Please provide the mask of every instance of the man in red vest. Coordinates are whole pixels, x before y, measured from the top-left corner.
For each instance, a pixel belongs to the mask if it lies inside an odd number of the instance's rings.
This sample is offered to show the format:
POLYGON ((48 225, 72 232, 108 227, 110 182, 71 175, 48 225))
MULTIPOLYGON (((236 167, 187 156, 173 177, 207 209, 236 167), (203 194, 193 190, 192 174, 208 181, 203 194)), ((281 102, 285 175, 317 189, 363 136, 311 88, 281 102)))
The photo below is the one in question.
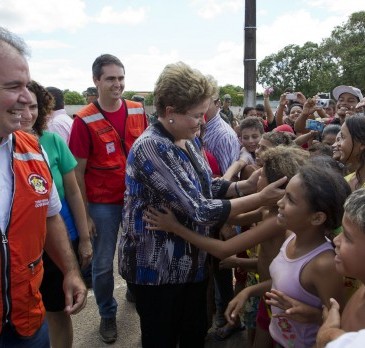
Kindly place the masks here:
POLYGON ((94 83, 98 92, 98 99, 81 109, 75 116, 69 143, 70 148, 79 164, 75 169, 77 179, 83 196, 88 217, 89 232, 93 239, 92 282, 95 296, 101 318, 99 331, 101 338, 104 342, 111 343, 115 341, 117 337, 116 316, 117 304, 113 294, 114 285, 113 264, 118 232, 122 216, 123 200, 125 188, 125 172, 127 155, 133 143, 147 126, 146 116, 141 103, 125 100, 121 97, 125 84, 125 70, 121 61, 115 56, 108 54, 103 54, 94 61, 92 68, 94 83))
POLYGON ((39 290, 43 274, 42 252, 44 248, 64 274, 65 310, 68 314, 76 314, 86 305, 86 288, 81 278, 78 265, 70 244, 63 221, 59 214, 61 206, 44 153, 35 137, 20 131, 22 121, 31 119, 28 107, 32 101, 27 86, 30 82, 29 68, 26 59, 27 48, 22 40, 0 26, 0 203, 0 229, 2 241, 0 251, 0 347, 49 347, 48 327, 45 321, 45 311, 39 290))

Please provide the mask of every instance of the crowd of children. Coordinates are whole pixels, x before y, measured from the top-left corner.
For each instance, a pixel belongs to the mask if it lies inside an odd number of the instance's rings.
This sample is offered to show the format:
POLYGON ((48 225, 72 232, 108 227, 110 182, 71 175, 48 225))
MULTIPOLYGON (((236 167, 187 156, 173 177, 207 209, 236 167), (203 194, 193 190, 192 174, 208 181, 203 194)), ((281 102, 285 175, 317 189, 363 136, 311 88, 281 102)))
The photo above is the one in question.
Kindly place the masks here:
MULTIPOLYGON (((358 89, 350 86, 338 86, 333 93, 337 100, 336 109, 332 100, 326 108, 318 107, 317 97, 307 99, 299 91, 294 102, 287 101, 285 92, 281 97, 276 116, 271 122, 271 132, 264 132, 265 120, 256 115, 248 116, 242 121, 238 132, 242 146, 240 159, 229 168, 223 177, 229 180, 241 180, 249 178, 253 172, 260 172, 256 190, 264 190, 267 185, 283 177, 284 196, 276 203, 230 218, 227 223, 237 226, 252 226, 248 230, 224 241, 200 235, 181 225, 168 207, 159 209, 150 206, 143 218, 151 230, 161 230, 173 233, 222 260, 225 265, 235 265, 254 273, 259 280, 257 284, 244 287, 229 304, 226 311, 227 325, 236 326, 245 303, 255 295, 261 298, 257 309, 255 333, 251 336, 250 343, 252 347, 311 347, 315 345, 322 347, 342 335, 345 341, 360 340, 359 336, 344 334, 349 331, 358 331, 365 328, 363 270, 359 261, 364 253, 365 239, 365 213, 363 206, 365 199, 365 134, 365 116, 361 105, 362 95, 358 89), (235 255, 259 245, 258 254, 254 259, 239 258, 235 255), (309 118, 323 126, 318 130, 302 127, 309 118)), ((336 340, 327 346, 337 347, 336 340)))

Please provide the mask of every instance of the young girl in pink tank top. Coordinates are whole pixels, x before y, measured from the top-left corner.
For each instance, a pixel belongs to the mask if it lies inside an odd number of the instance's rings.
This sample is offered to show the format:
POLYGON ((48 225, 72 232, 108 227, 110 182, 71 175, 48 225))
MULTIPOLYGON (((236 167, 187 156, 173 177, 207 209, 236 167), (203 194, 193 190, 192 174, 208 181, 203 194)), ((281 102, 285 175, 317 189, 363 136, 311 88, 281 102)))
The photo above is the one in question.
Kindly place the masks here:
MULTIPOLYGON (((343 290, 342 279, 335 269, 333 245, 327 237, 331 236, 333 230, 340 226, 343 213, 343 205, 346 198, 350 193, 350 188, 341 175, 329 170, 312 166, 305 166, 290 181, 287 186, 285 195, 278 203, 279 208, 277 219, 278 223, 286 227, 289 235, 281 248, 279 253, 270 266, 270 272, 272 280, 272 289, 283 292, 287 295, 310 306, 320 309, 324 303, 328 307, 331 296, 342 302, 343 290)), ((319 328, 321 318, 316 322, 304 323, 288 318, 283 310, 277 307, 272 307, 273 316, 270 325, 270 334, 280 346, 300 348, 311 347, 315 344, 316 334, 319 328)))

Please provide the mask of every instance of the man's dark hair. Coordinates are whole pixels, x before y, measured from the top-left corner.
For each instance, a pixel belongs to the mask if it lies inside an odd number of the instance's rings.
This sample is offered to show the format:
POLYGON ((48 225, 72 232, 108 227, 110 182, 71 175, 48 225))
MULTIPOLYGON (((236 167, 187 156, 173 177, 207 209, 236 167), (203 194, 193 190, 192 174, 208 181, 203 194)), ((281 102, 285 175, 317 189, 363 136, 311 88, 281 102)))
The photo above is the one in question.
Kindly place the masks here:
POLYGON ((93 76, 94 77, 98 80, 100 80, 100 78, 103 72, 102 69, 105 66, 114 64, 120 67, 125 71, 124 65, 122 63, 118 58, 110 54, 103 54, 96 58, 92 66, 92 70, 93 76))
POLYGON ((263 104, 256 104, 255 109, 258 111, 265 112, 265 108, 263 104))
POLYGON ((59 89, 55 87, 47 87, 46 90, 54 97, 55 101, 54 110, 57 110, 64 109, 64 99, 63 92, 59 89))

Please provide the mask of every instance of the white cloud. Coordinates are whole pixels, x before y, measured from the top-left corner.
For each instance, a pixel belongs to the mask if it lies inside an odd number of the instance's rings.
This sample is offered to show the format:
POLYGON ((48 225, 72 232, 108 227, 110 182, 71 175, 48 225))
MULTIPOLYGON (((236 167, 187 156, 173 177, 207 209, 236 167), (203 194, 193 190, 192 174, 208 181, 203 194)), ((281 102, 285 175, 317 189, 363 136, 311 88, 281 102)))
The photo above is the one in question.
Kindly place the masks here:
POLYGON ((38 48, 47 49, 67 48, 68 48, 72 47, 70 45, 60 41, 54 40, 28 40, 27 43, 32 49, 40 49, 38 48))
POLYGON ((94 20, 99 23, 116 24, 130 24, 135 25, 140 23, 144 21, 146 18, 147 7, 143 7, 134 9, 129 7, 122 11, 118 11, 110 6, 102 7, 101 14, 94 20))
MULTIPOLYGON (((91 69, 92 61, 83 63, 81 67, 76 64, 72 59, 46 59, 33 61, 31 57, 29 63, 32 78, 45 86, 54 86, 63 89, 70 89, 75 90, 81 93, 88 87, 93 85, 91 69)), ((152 91, 155 83, 160 73, 167 64, 181 60, 181 55, 175 50, 163 52, 152 46, 147 48, 145 54, 135 54, 127 55, 116 52, 116 56, 123 57, 123 63, 126 68, 126 90, 131 91, 152 91)))
POLYGON ((123 55, 123 63, 126 68, 126 90, 143 91, 149 91, 153 90, 155 82, 165 66, 170 63, 180 61, 181 57, 178 51, 174 49, 167 51, 161 51, 158 47, 151 46, 146 49, 146 53, 142 54, 132 54, 127 56, 123 55))
POLYGON ((231 41, 224 41, 216 45, 216 51, 213 51, 208 59, 201 59, 187 58, 183 56, 183 52, 175 49, 168 51, 162 51, 155 47, 150 46, 145 54, 134 54, 122 57, 126 68, 126 90, 143 91, 152 91, 155 83, 160 73, 167 64, 183 61, 205 74, 210 74, 217 80, 219 85, 231 84, 236 85, 243 86, 243 70, 242 53, 243 51, 242 44, 237 44, 231 41))
POLYGON ((0 0, 0 22, 2 26, 6 27, 19 34, 33 32, 38 32, 49 33, 59 29, 74 32, 78 29, 85 27, 86 25, 94 22, 98 23, 117 24, 128 24, 135 25, 145 20, 148 11, 148 7, 142 7, 134 9, 130 6, 120 12, 111 6, 104 6, 95 18, 87 15, 86 10, 91 10, 86 5, 85 0, 24 0, 0 0))
POLYGON ((210 74, 217 80, 219 85, 222 86, 228 84, 243 86, 244 82, 243 51, 243 47, 242 43, 238 44, 231 41, 222 41, 217 46, 217 51, 212 53, 210 58, 202 60, 196 60, 191 63, 192 65, 200 70, 205 74, 210 74))
POLYGON ((242 0, 227 0, 223 1, 219 0, 190 0, 190 4, 192 7, 197 9, 197 14, 201 17, 205 19, 210 19, 217 18, 221 13, 226 12, 242 10, 243 8, 243 4, 242 0))
POLYGON ((324 20, 320 20, 319 18, 315 18, 306 10, 299 10, 295 14, 291 13, 284 14, 278 17, 269 25, 258 26, 257 35, 257 58, 259 62, 261 60, 266 56, 273 53, 277 53, 281 49, 290 44, 302 45, 306 42, 310 41, 320 43, 323 38, 329 37, 331 32, 336 25, 338 25, 339 17, 328 17, 324 20))
POLYGON ((7 27, 18 33, 26 33, 34 31, 43 32, 51 32, 57 29, 66 30, 72 32, 86 24, 88 20, 85 11, 85 2, 81 0, 31 0, 2 0, 0 3, 0 22, 2 26, 7 27))
MULTIPOLYGON (((325 11, 327 13, 333 13, 338 15, 342 17, 347 17, 352 13, 360 11, 364 11, 364 5, 363 1, 359 0, 334 1, 334 0, 307 0, 308 5, 314 8, 318 8, 321 12, 325 11)), ((337 23, 340 24, 342 23, 337 23)))
POLYGON ((70 59, 46 59, 34 61, 30 58, 29 63, 32 78, 44 86, 54 86, 63 89, 71 89, 80 92, 84 91, 89 86, 93 85, 89 66, 81 69, 70 59))

